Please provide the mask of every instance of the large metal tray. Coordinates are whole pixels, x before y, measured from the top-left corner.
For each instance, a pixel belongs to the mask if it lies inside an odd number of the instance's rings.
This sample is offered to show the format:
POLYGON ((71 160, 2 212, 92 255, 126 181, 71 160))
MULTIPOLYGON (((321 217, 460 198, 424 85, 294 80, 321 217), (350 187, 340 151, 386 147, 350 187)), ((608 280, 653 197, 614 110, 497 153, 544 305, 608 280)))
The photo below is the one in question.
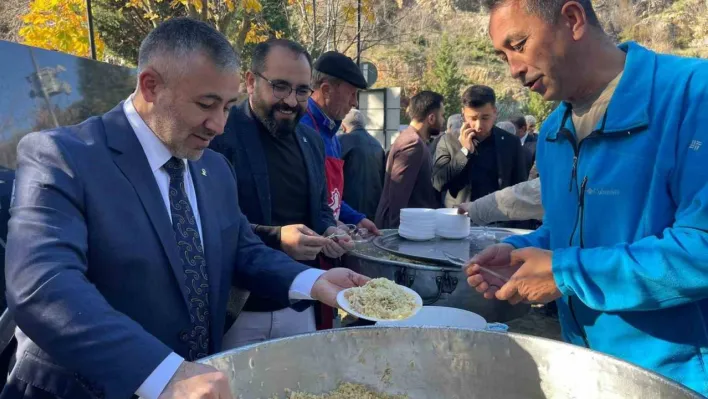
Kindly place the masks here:
POLYGON ((449 265, 454 265, 445 257, 444 252, 462 259, 469 259, 488 246, 499 242, 507 237, 518 234, 518 232, 509 229, 495 228, 487 228, 488 233, 494 233, 495 239, 483 239, 478 236, 484 229, 480 227, 472 227, 469 236, 463 239, 451 240, 438 237, 428 241, 419 242, 408 240, 402 237, 395 231, 383 235, 374 239, 373 243, 376 247, 401 257, 440 264, 449 265))

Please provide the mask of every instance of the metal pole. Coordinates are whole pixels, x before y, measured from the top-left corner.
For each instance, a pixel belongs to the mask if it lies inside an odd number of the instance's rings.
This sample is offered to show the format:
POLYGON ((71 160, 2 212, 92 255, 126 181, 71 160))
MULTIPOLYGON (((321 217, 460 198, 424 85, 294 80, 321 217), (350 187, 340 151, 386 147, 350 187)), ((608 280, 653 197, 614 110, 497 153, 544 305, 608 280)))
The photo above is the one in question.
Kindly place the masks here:
POLYGON ((35 72, 36 79, 35 83, 39 86, 34 88, 41 93, 42 97, 46 103, 47 109, 51 117, 55 127, 60 127, 59 123, 55 114, 48 94, 43 82, 42 81, 38 64, 35 57, 34 51, 30 48, 30 52, 31 58, 35 72))
POLYGON ((88 29, 91 54, 92 59, 96 60, 97 59, 95 43, 93 25, 93 21, 91 4, 91 0, 86 0, 86 4, 88 20, 88 29))
POLYGON ((316 18, 316 0, 312 0, 313 19, 312 24, 313 22, 313 31, 312 46, 313 52, 316 51, 316 44, 317 38, 316 29, 317 25, 316 18))
POLYGON ((356 59, 357 65, 360 65, 361 45, 361 13, 362 1, 358 0, 357 17, 357 55, 356 59))

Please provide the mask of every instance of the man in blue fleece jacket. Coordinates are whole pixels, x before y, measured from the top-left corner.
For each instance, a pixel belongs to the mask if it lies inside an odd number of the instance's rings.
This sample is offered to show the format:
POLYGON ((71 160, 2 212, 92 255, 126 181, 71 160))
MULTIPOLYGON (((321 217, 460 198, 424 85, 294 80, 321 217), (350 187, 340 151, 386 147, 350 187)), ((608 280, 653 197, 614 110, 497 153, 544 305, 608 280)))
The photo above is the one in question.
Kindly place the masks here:
POLYGON ((532 234, 513 237, 473 258, 467 271, 469 284, 490 299, 547 303, 557 299, 564 340, 613 355, 669 377, 708 396, 708 167, 705 160, 708 149, 708 61, 653 53, 632 42, 616 47, 602 29, 589 0, 490 0, 490 36, 500 57, 507 62, 514 77, 549 101, 559 100, 563 102, 543 124, 538 143, 537 162, 542 184, 542 202, 546 211, 543 226, 532 234), (481 272, 480 266, 506 268, 513 277, 507 285, 481 272))

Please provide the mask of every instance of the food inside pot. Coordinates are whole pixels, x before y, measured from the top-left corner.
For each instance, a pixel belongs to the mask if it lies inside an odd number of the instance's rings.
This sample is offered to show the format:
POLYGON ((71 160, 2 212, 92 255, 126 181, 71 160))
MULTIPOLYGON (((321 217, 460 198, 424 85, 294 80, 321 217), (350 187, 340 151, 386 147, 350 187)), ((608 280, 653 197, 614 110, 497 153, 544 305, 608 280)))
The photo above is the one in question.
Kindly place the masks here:
POLYGON ((408 396, 404 395, 392 395, 376 392, 369 388, 363 385, 350 383, 341 383, 335 391, 319 395, 297 392, 287 392, 287 399, 408 399, 408 396))

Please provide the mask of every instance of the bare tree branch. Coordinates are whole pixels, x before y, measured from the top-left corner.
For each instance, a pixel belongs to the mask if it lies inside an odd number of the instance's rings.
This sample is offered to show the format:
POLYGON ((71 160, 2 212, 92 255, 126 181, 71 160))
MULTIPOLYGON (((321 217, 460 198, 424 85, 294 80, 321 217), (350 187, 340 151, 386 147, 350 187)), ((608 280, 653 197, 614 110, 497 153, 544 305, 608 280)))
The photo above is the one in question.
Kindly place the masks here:
POLYGON ((236 37, 235 47, 239 50, 239 52, 243 49, 247 35, 251 28, 252 24, 252 19, 247 16, 244 16, 244 19, 239 29, 238 33, 236 37))
POLYGON ((208 21, 208 0, 201 0, 201 6, 202 4, 201 11, 201 20, 204 21, 208 21))

